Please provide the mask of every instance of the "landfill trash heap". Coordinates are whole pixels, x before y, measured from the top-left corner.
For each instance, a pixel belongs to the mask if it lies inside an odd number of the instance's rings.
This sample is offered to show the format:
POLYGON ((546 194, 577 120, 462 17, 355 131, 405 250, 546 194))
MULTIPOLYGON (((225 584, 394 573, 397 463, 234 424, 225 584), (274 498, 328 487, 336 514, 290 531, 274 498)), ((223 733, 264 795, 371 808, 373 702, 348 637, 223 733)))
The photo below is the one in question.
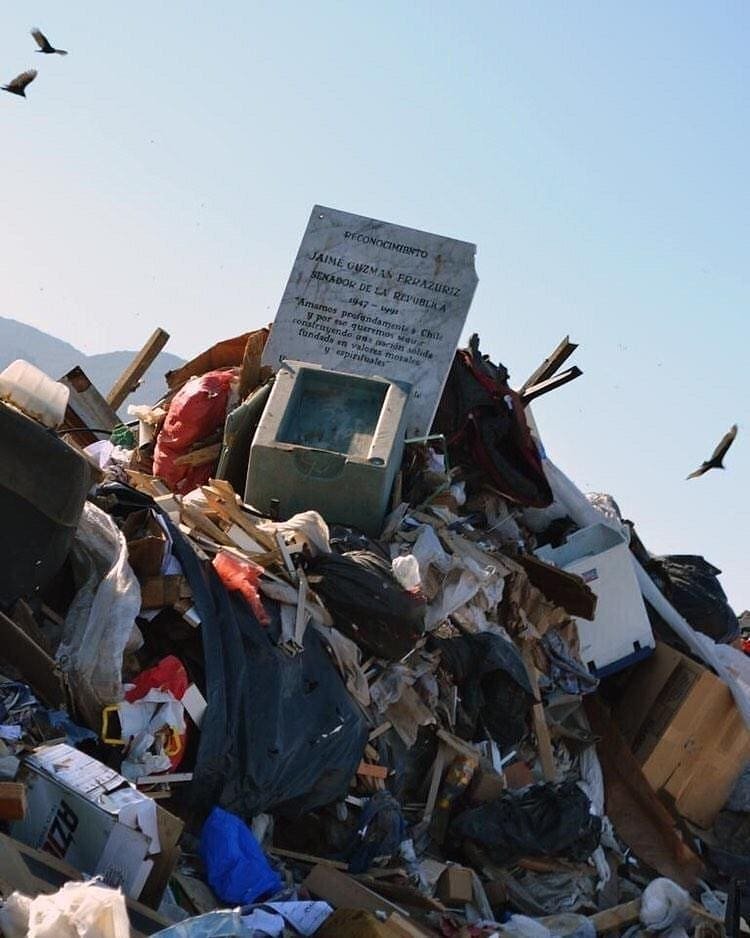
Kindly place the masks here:
POLYGON ((325 375, 309 378, 302 394, 261 363, 268 328, 220 342, 167 376, 163 399, 121 408, 149 355, 121 381, 114 407, 78 368, 58 381, 19 361, 0 375, 0 504, 6 529, 0 587, 0 934, 23 936, 440 936, 737 935, 750 908, 750 671, 739 626, 710 563, 695 555, 652 556, 610 495, 583 495, 546 454, 526 391, 510 388, 508 371, 480 351, 478 338, 456 354, 429 436, 407 440, 394 417, 394 447, 365 466, 357 455, 373 434, 366 387, 330 406, 325 375), (281 397, 294 412, 275 437, 262 434, 281 397), (345 464, 351 481, 337 481, 332 466, 345 464))

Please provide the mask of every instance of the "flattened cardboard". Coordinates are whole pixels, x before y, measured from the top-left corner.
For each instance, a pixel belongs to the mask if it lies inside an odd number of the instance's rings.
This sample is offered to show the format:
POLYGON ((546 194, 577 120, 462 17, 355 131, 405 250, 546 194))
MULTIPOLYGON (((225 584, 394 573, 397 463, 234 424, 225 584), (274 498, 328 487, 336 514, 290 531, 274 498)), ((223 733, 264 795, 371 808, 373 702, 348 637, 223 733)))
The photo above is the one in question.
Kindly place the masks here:
POLYGON ((637 667, 617 710, 617 719, 648 781, 683 816, 702 828, 709 828, 726 801, 735 782, 750 755, 750 737, 728 687, 704 667, 662 643, 658 643, 654 655, 637 667))

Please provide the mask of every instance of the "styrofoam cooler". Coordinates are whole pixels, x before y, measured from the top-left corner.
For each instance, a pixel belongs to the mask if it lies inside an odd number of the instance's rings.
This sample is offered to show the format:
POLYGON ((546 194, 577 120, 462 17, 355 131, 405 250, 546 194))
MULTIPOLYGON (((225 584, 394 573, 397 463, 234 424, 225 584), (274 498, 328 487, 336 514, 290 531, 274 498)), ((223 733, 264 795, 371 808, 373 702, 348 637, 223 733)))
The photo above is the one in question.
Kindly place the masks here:
POLYGON ((651 654, 655 646, 653 634, 634 569, 627 541, 623 534, 603 523, 597 523, 575 532, 559 547, 544 546, 535 552, 540 559, 580 576, 597 596, 597 606, 594 621, 576 618, 579 633, 581 658, 590 671, 600 677, 613 673, 651 654))

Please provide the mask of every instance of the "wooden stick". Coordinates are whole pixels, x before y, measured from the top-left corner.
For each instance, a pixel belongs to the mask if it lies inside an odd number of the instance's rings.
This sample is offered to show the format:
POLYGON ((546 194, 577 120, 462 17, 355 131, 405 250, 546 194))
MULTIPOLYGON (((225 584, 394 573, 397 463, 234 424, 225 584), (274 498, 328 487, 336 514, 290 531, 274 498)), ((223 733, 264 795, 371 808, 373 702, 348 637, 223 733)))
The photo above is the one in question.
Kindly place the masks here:
POLYGON ((569 336, 565 336, 556 348, 533 373, 532 373, 519 390, 519 392, 522 396, 526 389, 541 382, 546 380, 554 375, 562 365, 573 353, 577 349, 578 345, 570 342, 569 336))
POLYGON ((536 384, 530 386, 520 394, 522 404, 525 406, 535 399, 572 381, 583 374, 580 368, 573 366, 573 367, 536 384))
MULTIPOLYGON (((636 899, 597 913, 589 917, 589 921, 593 924, 598 934, 606 933, 625 926, 637 923, 640 919, 641 899, 636 899)), ((718 926, 723 924, 723 920, 711 914, 700 904, 691 900, 689 906, 689 913, 695 917, 718 926)))
POLYGON ((423 814, 423 821, 429 822, 431 820, 437 799, 442 778, 446 762, 446 746, 439 744, 437 755, 433 765, 431 782, 429 791, 423 814))
POLYGON ((116 411, 130 394, 135 391, 142 377, 154 361, 169 339, 169 334, 158 327, 140 351, 116 381, 106 398, 112 409, 116 411))
POLYGON ((174 463, 175 466, 198 466, 213 462, 220 456, 223 443, 215 443, 189 452, 175 458, 174 463))
POLYGON ((540 697, 537 671, 532 658, 531 646, 528 640, 523 640, 522 655, 534 696, 535 700, 532 711, 534 730, 538 742, 540 760, 545 781, 553 783, 556 779, 556 772, 549 730, 544 712, 543 704, 540 697))

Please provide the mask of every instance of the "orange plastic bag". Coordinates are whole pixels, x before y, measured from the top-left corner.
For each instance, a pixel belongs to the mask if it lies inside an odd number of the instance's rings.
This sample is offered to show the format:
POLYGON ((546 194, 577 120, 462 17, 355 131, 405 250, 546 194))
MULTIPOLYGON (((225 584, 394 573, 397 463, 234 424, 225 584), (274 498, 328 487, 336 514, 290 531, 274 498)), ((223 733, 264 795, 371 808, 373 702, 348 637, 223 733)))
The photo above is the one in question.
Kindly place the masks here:
POLYGON ((268 626, 270 622, 268 615, 263 606, 258 588, 258 584, 260 577, 264 571, 262 567, 248 559, 241 559, 225 551, 219 551, 214 558, 213 565, 224 585, 228 589, 241 592, 261 625, 268 626))

